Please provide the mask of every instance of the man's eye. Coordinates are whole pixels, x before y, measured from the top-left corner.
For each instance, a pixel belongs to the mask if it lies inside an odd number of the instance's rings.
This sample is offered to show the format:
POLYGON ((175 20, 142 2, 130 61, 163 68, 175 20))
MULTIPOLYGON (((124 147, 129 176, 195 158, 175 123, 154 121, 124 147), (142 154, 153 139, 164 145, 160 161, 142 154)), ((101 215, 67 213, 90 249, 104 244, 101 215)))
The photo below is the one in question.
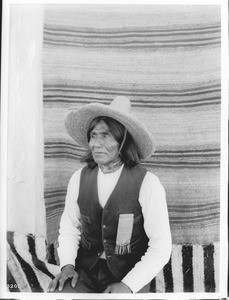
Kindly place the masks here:
POLYGON ((110 133, 108 132, 104 133, 101 135, 105 138, 110 136, 110 133))

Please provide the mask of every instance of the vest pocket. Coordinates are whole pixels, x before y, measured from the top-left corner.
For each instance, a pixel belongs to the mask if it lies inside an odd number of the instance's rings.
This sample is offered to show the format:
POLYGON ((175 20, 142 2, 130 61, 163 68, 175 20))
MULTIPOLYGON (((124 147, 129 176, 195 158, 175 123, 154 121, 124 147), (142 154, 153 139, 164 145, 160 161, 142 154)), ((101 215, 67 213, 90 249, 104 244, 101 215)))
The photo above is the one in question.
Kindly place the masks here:
POLYGON ((89 217, 82 214, 81 215, 81 223, 82 227, 81 236, 81 240, 82 248, 90 250, 91 248, 91 241, 90 243, 87 239, 87 236, 90 235, 90 234, 92 223, 89 217))
POLYGON ((91 248, 91 244, 86 238, 83 232, 82 231, 81 241, 83 248, 86 248, 90 250, 91 248))
POLYGON ((82 222, 88 223, 91 224, 92 223, 89 217, 82 214, 81 213, 81 218, 82 222))
POLYGON ((134 253, 138 252, 139 250, 140 245, 141 247, 142 241, 142 236, 139 237, 135 240, 130 243, 131 252, 134 253))
POLYGON ((134 223, 138 222, 140 219, 141 221, 143 217, 142 214, 139 215, 134 218, 134 223))

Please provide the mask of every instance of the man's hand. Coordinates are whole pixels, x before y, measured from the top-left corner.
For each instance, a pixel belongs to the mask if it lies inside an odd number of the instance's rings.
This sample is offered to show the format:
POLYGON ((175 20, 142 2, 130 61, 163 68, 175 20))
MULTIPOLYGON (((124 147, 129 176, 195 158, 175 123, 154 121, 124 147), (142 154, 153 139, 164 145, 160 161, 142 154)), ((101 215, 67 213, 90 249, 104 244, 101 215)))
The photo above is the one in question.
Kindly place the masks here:
POLYGON ((71 282, 71 286, 74 288, 78 280, 78 275, 76 271, 75 270, 73 265, 67 265, 62 268, 61 273, 56 276, 51 282, 48 288, 48 292, 54 292, 57 287, 59 283, 59 291, 62 291, 65 281, 69 278, 72 278, 71 282))
POLYGON ((118 283, 116 283, 109 286, 102 292, 104 293, 132 293, 131 289, 125 284, 122 282, 118 283))

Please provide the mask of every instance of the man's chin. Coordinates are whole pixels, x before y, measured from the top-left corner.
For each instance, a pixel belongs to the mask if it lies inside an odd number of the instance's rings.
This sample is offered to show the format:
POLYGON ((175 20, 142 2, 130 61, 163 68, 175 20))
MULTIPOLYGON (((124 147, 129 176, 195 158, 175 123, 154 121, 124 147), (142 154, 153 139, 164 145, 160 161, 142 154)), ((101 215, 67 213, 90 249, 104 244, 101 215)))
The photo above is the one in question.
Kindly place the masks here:
POLYGON ((93 157, 95 162, 99 165, 99 164, 103 165, 107 163, 107 161, 106 160, 101 158, 100 160, 98 157, 93 157))
POLYGON ((107 162, 99 160, 96 160, 98 161, 94 161, 99 165, 106 165, 107 163, 107 162))
POLYGON ((107 159, 107 156, 103 153, 93 153, 92 155, 95 162, 97 162, 102 163, 103 162, 104 164, 107 159))

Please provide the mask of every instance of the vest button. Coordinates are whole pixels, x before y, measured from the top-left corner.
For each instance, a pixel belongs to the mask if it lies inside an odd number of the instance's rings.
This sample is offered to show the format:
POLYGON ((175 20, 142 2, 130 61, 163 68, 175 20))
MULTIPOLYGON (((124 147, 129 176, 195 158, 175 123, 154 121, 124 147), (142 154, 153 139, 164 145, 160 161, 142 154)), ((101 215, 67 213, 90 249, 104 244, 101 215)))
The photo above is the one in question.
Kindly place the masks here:
POLYGON ((106 228, 106 225, 103 225, 103 228, 106 228))
POLYGON ((105 238, 104 240, 103 240, 105 244, 107 241, 105 238))

